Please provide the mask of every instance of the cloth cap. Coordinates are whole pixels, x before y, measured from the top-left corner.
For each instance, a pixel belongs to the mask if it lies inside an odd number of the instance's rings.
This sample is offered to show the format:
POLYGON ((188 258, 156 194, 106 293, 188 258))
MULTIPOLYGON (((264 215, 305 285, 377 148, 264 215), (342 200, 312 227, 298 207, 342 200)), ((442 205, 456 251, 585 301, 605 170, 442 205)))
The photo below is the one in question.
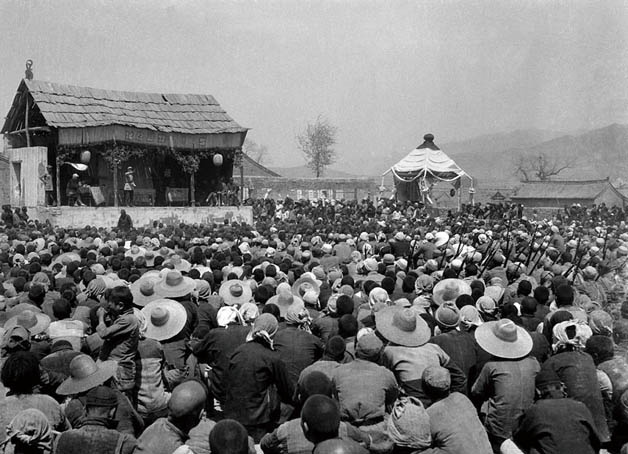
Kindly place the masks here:
POLYGON ((613 319, 611 315, 607 312, 603 310, 593 310, 589 315, 589 325, 594 335, 598 335, 611 336, 613 332, 613 319))
POLYGON ((116 393, 110 388, 102 385, 91 389, 87 392, 86 397, 86 406, 91 407, 98 407, 113 408, 118 405, 118 401, 116 393))
POLYGON ((408 264, 407 260, 403 258, 400 258, 394 262, 397 267, 401 270, 406 270, 408 266, 408 264))
POLYGON ((445 368, 441 366, 429 366, 423 371, 422 378, 423 383, 434 389, 441 391, 445 391, 450 389, 451 379, 449 371, 445 368))
POLYGON ((378 263, 376 259, 371 257, 372 258, 367 258, 363 263, 367 271, 377 271, 378 265, 378 263))
POLYGON ((370 360, 374 360, 378 359, 383 348, 383 344, 379 337, 373 333, 364 335, 358 340, 356 348, 356 357, 363 359, 370 360))
POLYGON ((382 258, 383 263, 387 265, 391 265, 394 264, 395 260, 395 258, 393 254, 384 254, 383 259, 382 258))

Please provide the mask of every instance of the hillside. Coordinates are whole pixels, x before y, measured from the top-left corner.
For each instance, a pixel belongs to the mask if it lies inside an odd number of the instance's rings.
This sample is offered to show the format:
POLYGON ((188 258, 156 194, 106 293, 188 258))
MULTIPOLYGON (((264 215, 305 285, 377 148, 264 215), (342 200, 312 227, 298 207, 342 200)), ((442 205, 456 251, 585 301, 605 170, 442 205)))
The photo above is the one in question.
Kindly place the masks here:
POLYGON ((516 148, 524 148, 533 146, 566 135, 562 132, 537 129, 527 129, 525 130, 517 130, 505 133, 491 134, 484 135, 461 141, 444 143, 441 148, 449 153, 455 153, 458 155, 468 153, 475 153, 482 152, 487 149, 496 150, 506 150, 516 148))
POLYGON ((578 135, 566 135, 529 146, 512 146, 500 149, 488 146, 484 149, 476 149, 472 151, 462 150, 458 147, 449 148, 443 145, 442 149, 464 169, 475 178, 478 184, 501 182, 515 184, 520 178, 514 174, 515 162, 520 155, 532 160, 542 154, 555 158, 562 162, 571 161, 571 167, 556 177, 562 179, 589 179, 611 177, 611 180, 625 175, 628 170, 628 125, 614 124, 578 135))

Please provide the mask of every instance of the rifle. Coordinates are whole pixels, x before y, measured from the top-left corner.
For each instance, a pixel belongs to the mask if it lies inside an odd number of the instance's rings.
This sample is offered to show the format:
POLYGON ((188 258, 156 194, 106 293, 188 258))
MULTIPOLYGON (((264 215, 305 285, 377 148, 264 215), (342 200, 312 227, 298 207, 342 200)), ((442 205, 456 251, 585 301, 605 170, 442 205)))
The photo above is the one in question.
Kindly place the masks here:
POLYGON ((606 231, 604 241, 603 251, 602 260, 606 260, 605 259, 607 248, 607 242, 609 231, 607 227, 606 231))
POLYGON ((494 251, 487 251, 487 256, 481 269, 478 275, 481 277, 486 270, 486 269, 495 255, 496 255, 500 248, 498 243, 496 247, 492 250, 494 251))
MULTIPOLYGON (((543 250, 542 245, 541 245, 538 252, 539 254, 538 258, 535 263, 534 266, 530 272, 531 274, 533 269, 534 271, 538 266, 546 251, 549 247, 549 242, 548 244, 543 250)), ((536 259, 536 254, 535 257, 536 259)))
POLYGON ((533 247, 535 243, 535 236, 537 232, 538 228, 538 224, 537 224, 531 238, 530 245, 530 246, 526 260, 525 266, 527 268, 531 260, 532 256, 533 247))
POLYGON ((510 242, 511 222, 512 218, 509 218, 507 233, 506 249, 505 260, 503 267, 507 269, 507 266, 510 254, 510 248, 509 250, 510 242))
POLYGON ((578 261, 577 262, 577 263, 572 264, 570 268, 566 271, 562 273, 562 276, 566 277, 571 273, 574 268, 575 267, 577 271, 585 254, 584 253, 580 254, 578 261))

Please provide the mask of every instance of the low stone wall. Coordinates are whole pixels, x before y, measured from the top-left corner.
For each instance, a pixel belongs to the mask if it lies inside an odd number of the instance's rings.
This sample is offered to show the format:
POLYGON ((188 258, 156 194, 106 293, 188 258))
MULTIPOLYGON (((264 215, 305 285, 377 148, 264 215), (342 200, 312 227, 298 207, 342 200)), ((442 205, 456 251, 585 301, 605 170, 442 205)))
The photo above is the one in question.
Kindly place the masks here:
POLYGON ((155 221, 168 225, 202 223, 207 225, 214 223, 221 224, 225 221, 252 224, 253 220, 252 208, 248 206, 235 207, 231 206, 218 207, 87 207, 32 207, 28 208, 30 216, 44 222, 49 219, 53 226, 64 227, 83 227, 87 225, 102 227, 116 227, 121 209, 125 209, 132 219, 135 227, 148 227, 155 221))
POLYGON ((287 177, 253 177, 249 176, 244 178, 245 197, 262 198, 268 193, 268 197, 279 200, 283 199, 288 196, 295 200, 306 199, 330 198, 350 200, 360 200, 366 197, 378 195, 378 182, 376 178, 304 178, 300 179, 287 177))

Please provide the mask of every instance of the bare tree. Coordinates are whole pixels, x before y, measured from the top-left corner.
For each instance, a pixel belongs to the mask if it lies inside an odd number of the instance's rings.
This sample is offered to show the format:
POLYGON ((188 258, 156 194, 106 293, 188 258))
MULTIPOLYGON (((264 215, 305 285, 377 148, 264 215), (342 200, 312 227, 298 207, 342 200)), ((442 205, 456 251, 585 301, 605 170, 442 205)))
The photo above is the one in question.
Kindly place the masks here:
POLYGON ((242 151, 254 161, 259 164, 262 165, 266 164, 270 162, 267 146, 259 144, 249 139, 245 139, 244 143, 242 147, 242 151))
POLYGON ((306 127, 296 138, 299 147, 306 157, 307 166, 312 170, 317 178, 323 175, 325 168, 334 163, 336 159, 336 151, 332 148, 336 141, 337 128, 324 118, 319 116, 314 123, 309 123, 306 127))
POLYGON ((541 154, 535 157, 523 156, 516 157, 514 164, 514 173, 522 178, 522 181, 527 182, 535 180, 542 181, 546 181, 566 170, 572 167, 574 163, 573 159, 567 158, 549 157, 545 154, 541 154))

